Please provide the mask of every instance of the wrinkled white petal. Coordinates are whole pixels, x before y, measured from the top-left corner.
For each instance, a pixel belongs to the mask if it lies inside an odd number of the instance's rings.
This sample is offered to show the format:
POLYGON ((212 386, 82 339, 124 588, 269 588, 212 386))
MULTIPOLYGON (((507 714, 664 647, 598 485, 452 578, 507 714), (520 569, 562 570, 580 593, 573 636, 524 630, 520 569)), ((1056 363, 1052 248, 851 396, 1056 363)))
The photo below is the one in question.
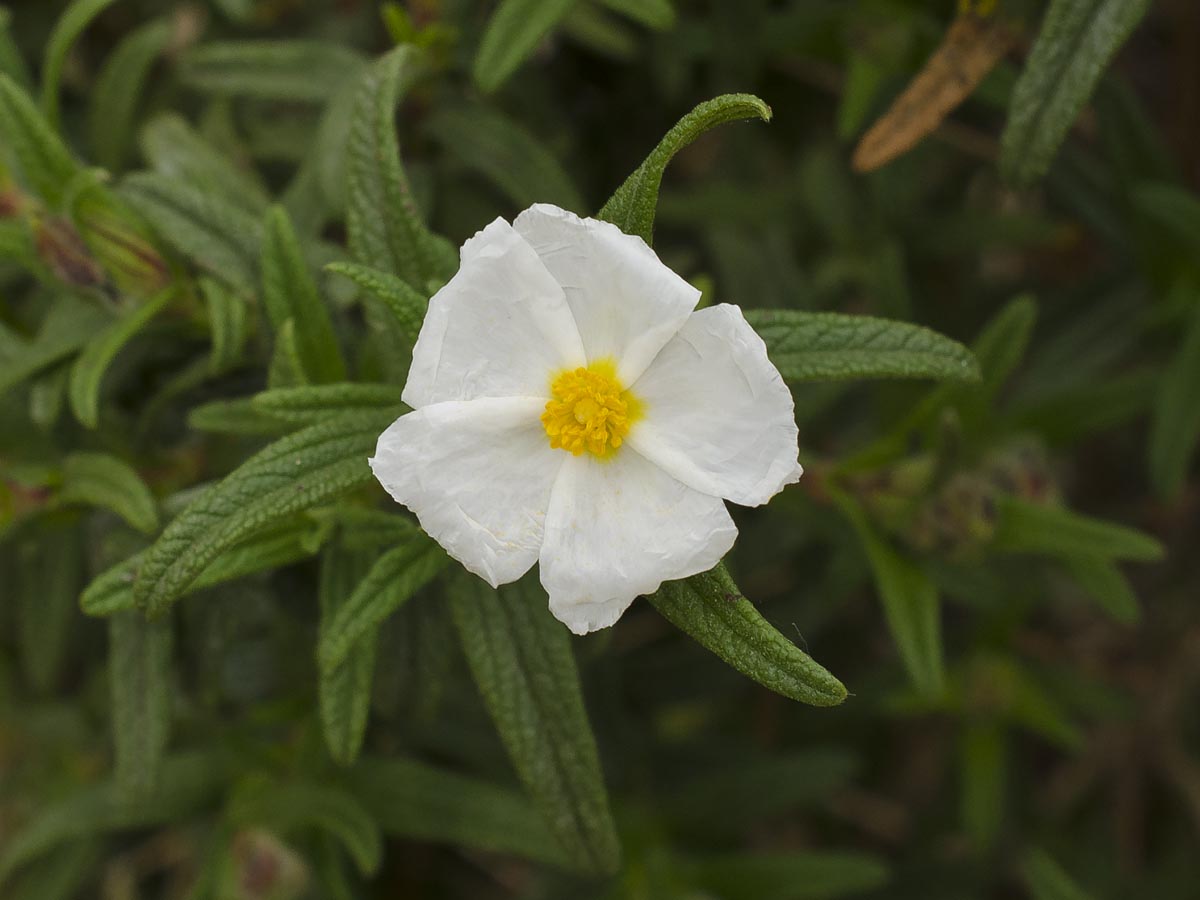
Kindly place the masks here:
POLYGON ((539 417, 545 402, 534 398, 505 398, 437 403, 402 416, 381 434, 371 466, 375 476, 393 497, 415 513, 425 531, 466 568, 496 586, 516 580, 537 561, 551 490, 566 454, 550 449, 539 417))
POLYGON ((459 272, 432 297, 413 354, 413 361, 402 398, 413 408, 448 400, 466 400, 484 397, 547 396, 550 372, 584 364, 586 360, 580 337, 563 292, 527 243, 508 223, 499 218, 463 245, 459 272))
POLYGON ((644 403, 644 418, 635 424, 626 440, 632 447, 689 487, 748 506, 761 505, 785 486, 798 481, 802 470, 797 460, 798 436, 792 396, 777 369, 768 359, 764 343, 746 321, 739 307, 724 304, 695 312, 630 390, 644 403))
POLYGON ((568 457, 555 482, 546 519, 545 538, 540 557, 540 578, 549 595, 551 612, 578 635, 612 625, 638 595, 654 592, 663 581, 678 579, 709 570, 730 550, 738 532, 721 500, 687 487, 627 447, 610 460, 600 462, 591 456, 568 457))
POLYGON ((667 341, 677 332, 699 300, 700 292, 663 264, 641 238, 624 234, 613 224, 580 217, 551 205, 537 204, 520 214, 513 223, 564 290, 590 362, 609 357, 617 364, 617 376, 625 386, 636 380, 667 341))

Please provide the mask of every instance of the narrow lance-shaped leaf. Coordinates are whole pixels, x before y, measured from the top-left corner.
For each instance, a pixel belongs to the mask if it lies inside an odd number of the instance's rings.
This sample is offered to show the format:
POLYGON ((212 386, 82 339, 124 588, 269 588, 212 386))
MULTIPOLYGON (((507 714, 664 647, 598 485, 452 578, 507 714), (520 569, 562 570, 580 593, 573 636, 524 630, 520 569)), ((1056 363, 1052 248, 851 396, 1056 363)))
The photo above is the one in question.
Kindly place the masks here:
POLYGON ((112 727, 115 751, 116 783, 124 798, 131 802, 140 802, 153 795, 157 788, 170 731, 172 627, 169 616, 153 622, 148 621, 136 610, 114 615, 109 621, 110 690, 112 706, 112 727))
POLYGON ((1092 895, 1077 884, 1070 875, 1056 860, 1043 850, 1035 849, 1026 854, 1020 864, 1020 872, 1023 880, 1030 893, 1032 900, 1092 900, 1092 895))
POLYGON ((211 338, 211 348, 209 369, 214 374, 223 373, 234 367, 240 362, 243 348, 249 336, 250 330, 249 305, 245 298, 236 294, 220 282, 210 278, 200 278, 199 285, 206 307, 211 338))
POLYGON ((371 66, 360 84, 347 145, 349 189, 347 220, 350 248, 358 261, 398 275, 421 292, 448 279, 457 266, 457 255, 451 243, 427 230, 413 198, 400 159, 395 117, 398 101, 425 72, 427 61, 416 47, 409 45, 395 48, 371 66))
POLYGON ((167 113, 156 117, 143 128, 140 137, 140 148, 145 159, 161 174, 184 181, 193 186, 214 194, 256 216, 261 216, 269 206, 270 196, 267 188, 253 170, 241 167, 196 132, 184 118, 174 113, 167 113))
POLYGON ((449 561, 438 545, 407 520, 397 519, 406 526, 405 533, 396 535, 393 547, 377 559, 365 576, 355 587, 352 595, 333 612, 329 620, 321 629, 318 656, 322 669, 328 671, 344 663, 360 640, 374 633, 382 622, 436 576, 449 561))
POLYGON ((1200 442, 1200 404, 1196 404, 1196 393, 1200 380, 1200 291, 1190 288, 1192 308, 1183 338, 1160 381, 1153 411, 1149 443, 1150 480, 1161 497, 1174 497, 1183 488, 1190 463, 1200 442))
MULTIPOLYGON (((16 643, 25 677, 37 693, 48 693, 56 684, 66 659, 74 621, 74 601, 79 589, 82 558, 79 530, 58 527, 34 530, 14 547, 17 566, 14 578, 19 629, 16 643)), ((13 588, 6 584, 6 593, 13 588)))
POLYGON ((89 111, 90 145, 98 163, 108 169, 116 171, 122 166, 129 146, 137 103, 154 62, 167 46, 172 34, 171 24, 166 19, 158 19, 145 24, 125 37, 110 54, 98 76, 89 111))
POLYGON ((681 867, 683 877, 700 887, 707 894, 729 900, 832 900, 844 897, 851 898, 880 887, 887 882, 888 870, 881 858, 863 853, 811 852, 782 852, 727 855, 711 854, 693 861, 685 861, 681 867))
POLYGON ((154 499, 141 477, 130 465, 111 455, 99 453, 76 453, 67 457, 63 466, 63 482, 59 498, 62 503, 80 503, 110 510, 125 520, 130 526, 150 534, 158 528, 158 515, 154 499))
POLYGON ((135 597, 151 616, 159 614, 181 595, 211 561, 238 542, 288 516, 370 482, 372 476, 366 461, 389 417, 376 415, 343 416, 309 427, 269 445, 203 495, 172 522, 148 552, 135 584, 135 597))
POLYGON ((400 399, 401 388, 391 385, 342 382, 332 384, 272 389, 255 395, 250 399, 253 407, 280 419, 304 423, 315 423, 339 414, 391 410, 400 415, 404 408, 400 399))
MULTIPOLYGON (((319 713, 326 744, 333 759, 341 765, 351 765, 360 751, 366 730, 375 668, 377 635, 369 631, 353 643, 346 659, 336 666, 322 668, 319 673, 318 688, 319 713)), ((323 634, 332 622, 338 610, 350 600, 354 589, 368 569, 369 557, 361 551, 348 551, 335 544, 322 555, 318 593, 320 619, 319 634, 323 634)))
POLYGON ((1073 580, 1115 620, 1124 624, 1134 624, 1140 616, 1137 598, 1131 585, 1118 566, 1109 559, 1098 554, 1078 554, 1063 556, 1063 561, 1073 580))
POLYGON ((1008 179, 1026 185, 1046 173, 1058 148, 1093 91, 1105 67, 1148 10, 1151 0, 1051 0, 1040 30, 1012 96, 1009 115, 1001 143, 1001 167, 1008 179))
POLYGON ((49 122, 57 128, 59 120, 59 82, 67 54, 71 46, 92 20, 116 0, 74 0, 59 18, 47 42, 42 71, 42 108, 49 122))
POLYGON ((51 206, 57 206, 63 196, 64 189, 82 169, 58 135, 46 120, 30 96, 7 75, 0 74, 0 157, 17 166, 29 187, 51 206))
POLYGON ((816 313, 787 310, 746 310, 746 319, 765 341, 770 359, 786 380, 791 382, 864 378, 939 378, 970 381, 979 379, 979 370, 971 351, 959 343, 921 326, 879 318, 831 313, 816 313))
POLYGON ((451 610, 465 654, 483 699, 518 772, 550 828, 578 869, 596 874, 613 872, 619 863, 620 851, 591 727, 587 717, 567 630, 550 615, 543 590, 528 578, 495 591, 480 580, 464 573, 456 579, 451 596, 451 610))
POLYGON ((1150 562, 1160 560, 1164 554, 1164 547, 1153 537, 1127 527, 1082 515, 1060 507, 1030 502, 1006 495, 998 500, 999 517, 992 545, 996 551, 1015 553, 1039 553, 1052 556, 1073 557, 1083 554, 1105 558, 1150 562))
POLYGON ((303 370, 309 381, 321 383, 343 381, 346 376, 346 369, 328 310, 302 254, 299 241, 285 211, 278 205, 268 211, 265 222, 261 264, 264 305, 273 327, 279 329, 288 318, 293 322, 296 348, 303 370))
POLYGON ((11 28, 12 22, 12 12, 6 7, 0 7, 0 74, 8 77, 25 90, 30 88, 32 80, 28 67, 22 54, 14 39, 11 28))
POLYGON ((103 377, 112 361, 129 340, 147 325, 168 303, 174 295, 174 288, 166 288, 122 318, 114 322, 88 343, 71 368, 69 388, 69 399, 72 410, 81 424, 93 429, 98 425, 100 393, 103 377))
POLYGON ((495 90, 534 52, 539 41, 552 29, 563 20, 578 0, 501 0, 488 22, 473 64, 473 75, 476 85, 487 94, 495 90))
POLYGON ((401 335, 408 349, 415 345, 428 305, 427 299, 401 278, 365 265, 344 262, 327 265, 326 270, 347 277, 368 293, 369 297, 386 308, 389 324, 401 335))
POLYGON ((179 70, 181 79, 193 88, 218 95, 250 97, 255 99, 319 103, 332 97, 344 82, 362 70, 365 62, 359 53, 333 42, 295 40, 269 41, 208 42, 191 48, 181 56, 179 70))
POLYGON ((666 583, 648 599, 665 618, 740 672, 773 691, 791 699, 816 706, 833 706, 842 702, 848 693, 841 682, 795 645, 763 618, 750 600, 743 596, 722 563, 708 572, 685 579, 666 583))
POLYGON ((670 130, 641 165, 621 185, 598 213, 599 218, 617 225, 623 232, 641 237, 652 245, 654 219, 662 177, 667 165, 676 154, 702 134, 718 125, 735 120, 757 118, 769 121, 772 115, 770 107, 759 98, 748 94, 727 94, 699 104, 670 130))

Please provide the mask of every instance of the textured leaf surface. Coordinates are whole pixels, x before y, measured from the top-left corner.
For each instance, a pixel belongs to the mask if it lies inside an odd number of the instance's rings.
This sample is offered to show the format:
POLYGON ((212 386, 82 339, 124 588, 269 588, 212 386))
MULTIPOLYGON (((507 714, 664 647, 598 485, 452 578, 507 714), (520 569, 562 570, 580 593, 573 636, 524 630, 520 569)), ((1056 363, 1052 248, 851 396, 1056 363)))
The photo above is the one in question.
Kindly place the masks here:
POLYGON ((488 22, 473 64, 473 75, 476 85, 487 94, 500 87, 535 50, 540 40, 552 29, 561 22, 576 4, 577 0, 501 0, 488 22))
POLYGON ((1123 526, 1082 515, 1060 507, 1033 503, 1012 497, 1003 497, 998 504, 1000 515, 992 546, 998 551, 1016 553, 1037 553, 1055 556, 1093 555, 1105 558, 1149 562, 1161 560, 1165 550, 1157 540, 1139 531, 1123 526))
POLYGON ((170 731, 172 626, 169 616, 153 622, 147 621, 137 610, 117 614, 109 619, 110 683, 116 785, 128 802, 141 802, 151 797, 157 789, 170 731))
POLYGON ((758 118, 769 122, 772 110, 760 99, 750 94, 727 94, 699 104, 670 130, 645 160, 616 191, 599 212, 597 217, 613 223, 626 233, 640 236, 649 244, 653 244, 653 229, 659 191, 664 171, 675 154, 709 130, 721 124, 735 120, 758 118))
POLYGON ((397 417, 405 410, 400 399, 401 388, 391 385, 342 382, 332 384, 273 389, 254 395, 251 400, 253 407, 276 418, 303 423, 314 423, 341 414, 392 410, 397 417))
POLYGON ((349 598, 339 606, 326 627, 322 628, 318 652, 322 669, 328 671, 344 663, 358 642, 375 631, 383 621, 437 575, 447 565, 448 559, 439 547, 414 525, 403 520, 407 523, 409 533, 397 538, 397 545, 379 557, 349 598))
MULTIPOLYGON (((323 667, 319 673, 318 688, 319 713, 326 745, 333 759, 341 765, 351 765, 360 752, 367 725, 376 660, 377 634, 369 630, 352 644, 345 659, 335 666, 323 667)), ((323 638, 338 612, 352 597, 353 591, 367 571, 371 558, 362 552, 347 551, 335 545, 326 550, 322 558, 318 593, 319 611, 319 641, 323 638)))
POLYGON ((428 302, 425 296, 399 277, 366 265, 342 262, 330 264, 326 270, 345 276, 350 279, 386 308, 393 323, 409 349, 415 344, 427 310, 428 302))
POLYGON ((1149 8, 1150 0, 1052 0, 1021 76, 1015 85, 1001 147, 1001 168, 1011 181, 1027 184, 1042 176, 1094 89, 1104 69, 1149 8))
POLYGON ((618 867, 620 852, 595 743, 585 709, 568 631, 550 615, 543 590, 529 578, 495 591, 476 577, 461 574, 451 594, 451 611, 469 664, 482 697, 519 774, 549 826, 577 868, 591 873, 609 873, 618 867))
POLYGON ((343 46, 319 41, 288 40, 281 41, 209 42, 188 50, 180 60, 180 74, 185 83, 197 89, 221 95, 305 102, 322 102, 330 98, 344 81, 362 70, 365 61, 361 55, 343 46))
POLYGON ((839 380, 861 378, 941 378, 959 380, 979 379, 979 370, 971 351, 959 343, 921 326, 873 317, 785 310, 746 310, 746 318, 764 340, 770 358, 787 381, 839 380))
POLYGON ((794 700, 817 706, 832 706, 843 702, 847 693, 842 683, 773 627, 741 593, 722 564, 712 570, 690 578, 666 583, 648 599, 665 618, 740 672, 775 692, 794 700))
POLYGON ((383 427, 389 424, 385 416, 342 416, 285 437, 256 454, 180 514, 151 548, 138 574, 135 596, 152 616, 161 612, 181 594, 211 561, 241 540, 293 514, 369 482, 372 476, 366 461, 383 427))

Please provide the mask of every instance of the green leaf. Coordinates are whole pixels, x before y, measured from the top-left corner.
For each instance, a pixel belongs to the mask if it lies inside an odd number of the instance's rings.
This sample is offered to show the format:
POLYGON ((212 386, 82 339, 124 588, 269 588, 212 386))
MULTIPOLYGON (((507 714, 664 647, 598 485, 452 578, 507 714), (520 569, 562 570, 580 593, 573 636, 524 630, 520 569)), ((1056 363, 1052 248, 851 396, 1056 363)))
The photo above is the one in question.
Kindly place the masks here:
POLYGON ((450 596, 452 615, 477 686, 523 783, 570 859, 582 871, 598 874, 615 872, 620 862, 620 851, 595 742, 583 703, 579 679, 567 629, 551 617, 543 590, 528 578, 495 591, 475 576, 461 574, 450 596))
POLYGON ((736 120, 758 118, 769 122, 772 110, 760 99, 750 94, 725 94, 699 104, 670 130, 645 160, 625 181, 605 204, 596 217, 614 224, 625 233, 640 236, 649 244, 653 244, 653 226, 661 181, 667 165, 678 152, 704 133, 721 124, 736 120))
POLYGON ((31 376, 73 354, 94 337, 98 329, 104 328, 110 321, 109 317, 90 305, 65 297, 56 300, 47 314, 37 335, 32 341, 19 343, 0 354, 0 395, 31 376))
POLYGON ((1200 293, 1190 287, 1192 307, 1183 338, 1160 380, 1153 409, 1149 441, 1149 465, 1151 481, 1157 493, 1164 498, 1178 497, 1186 482, 1190 464, 1200 443, 1200 407, 1196 402, 1196 388, 1200 383, 1200 293))
POLYGON ((268 100, 321 103, 331 98, 345 81, 356 76, 365 65, 361 54, 339 44, 323 41, 289 40, 282 41, 207 42, 189 49, 180 57, 179 72, 183 82, 198 90, 224 96, 237 96, 268 100))
POLYGON ((348 787, 368 809, 385 833, 409 840, 432 841, 502 853, 513 853, 533 860, 559 865, 563 865, 562 851, 526 798, 515 791, 409 759, 391 757, 387 759, 362 759, 345 776, 348 787))
POLYGON ((258 452, 181 513, 150 548, 138 574, 134 598, 152 617, 160 614, 184 592, 210 562, 237 543, 287 517, 370 482, 372 477, 366 459, 389 420, 376 414, 340 416, 289 435, 258 452))
POLYGON ((1003 728, 994 722, 967 722, 960 746, 962 773, 962 812, 964 825, 977 847, 987 849, 995 843, 1004 815, 1007 782, 1006 773, 1006 734, 1003 728))
POLYGON ((981 383, 973 388, 989 400, 1001 389, 1025 355, 1037 316, 1037 306, 1032 296, 1022 295, 1013 299, 996 314, 971 347, 983 378, 981 383))
MULTIPOLYGON (((1162 182, 1139 183, 1130 188, 1130 198, 1136 211, 1161 228, 1173 239, 1189 250, 1194 251, 1200 247, 1200 199, 1191 191, 1177 184, 1162 182)), ((1180 289, 1190 288, 1194 291, 1194 287, 1185 283, 1180 289)))
POLYGON ((140 147, 146 160, 162 175, 181 180, 196 188, 209 192, 255 216, 262 216, 270 202, 269 192, 258 175, 251 169, 241 167, 224 155, 201 136, 179 114, 167 113, 156 117, 144 127, 140 136, 140 147))
POLYGON ((212 374, 220 374, 236 367, 241 362, 243 349, 250 332, 249 304, 244 298, 235 294, 219 282, 209 278, 200 278, 199 287, 205 302, 211 339, 211 347, 209 369, 212 374))
POLYGON ((1165 551, 1158 541, 1142 532, 1119 525, 1085 516, 1060 507, 1034 503, 1013 497, 1000 497, 998 504, 999 517, 992 546, 996 551, 1012 553, 1031 553, 1062 557, 1089 555, 1105 558, 1149 562, 1161 560, 1165 551))
MULTIPOLYGON (((367 725, 376 660, 377 634, 371 629, 352 644, 345 659, 335 666, 321 668, 318 683, 319 711, 325 742, 334 761, 345 766, 352 765, 360 752, 367 725)), ((319 640, 323 640, 338 611, 352 599, 352 592, 367 571, 370 558, 361 551, 348 551, 335 546, 326 550, 322 558, 318 594, 320 615, 319 640)))
POLYGON ((743 596, 723 565, 719 565, 712 570, 686 579, 666 583, 648 599, 665 618, 740 672, 773 691, 791 699, 816 706, 833 706, 842 702, 848 693, 842 683, 766 621, 750 600, 743 596))
POLYGON ((106 61, 98 76, 89 111, 90 146, 98 164, 116 172, 124 164, 134 127, 136 106, 154 62, 167 46, 172 36, 171 23, 164 19, 156 19, 140 27, 121 40, 106 61))
POLYGON ((295 430, 295 423, 283 420, 255 406, 252 397, 242 397, 229 400, 216 400, 193 408, 188 415, 187 422, 189 429, 214 433, 254 436, 278 436, 295 430))
POLYGON ((298 239, 285 211, 280 206, 273 206, 267 214, 263 230, 263 243, 261 263, 264 305, 273 327, 278 329, 289 319, 294 323, 296 348, 302 368, 308 381, 322 383, 343 381, 346 376, 346 369, 328 310, 304 259, 298 239))
POLYGON ((60 527, 45 527, 30 531, 14 548, 15 572, 5 585, 5 594, 14 594, 19 629, 16 644, 24 676, 37 694, 47 694, 56 686, 66 660, 75 618, 73 609, 80 582, 82 557, 80 536, 77 530, 60 527))
POLYGON ((650 28, 661 30, 668 30, 676 24, 677 16, 671 0, 599 0, 604 6, 650 28))
POLYGON ((339 788, 307 782, 287 782, 253 781, 243 785, 230 804, 228 815, 239 826, 261 826, 288 836, 304 829, 315 828, 337 837, 354 860, 360 871, 366 875, 376 873, 381 863, 383 850, 381 833, 374 819, 355 796, 339 788))
POLYGON ((12 20, 12 12, 6 7, 0 7, 0 75, 6 76, 23 89, 28 90, 32 87, 32 78, 24 58, 14 39, 11 28, 12 20))
POLYGON ((1001 145, 1001 168, 1008 180, 1022 184, 1031 183, 1046 173, 1061 143, 1091 95, 1105 67, 1151 6, 1149 0, 1052 0, 1022 73, 1015 86, 1001 145))
POLYGON ((347 277, 364 290, 374 299, 386 307, 390 323, 395 325, 407 347, 411 348, 415 344, 427 310, 428 300, 401 278, 365 265, 341 262, 327 265, 326 270, 347 277))
POLYGON ((959 343, 921 326, 895 321, 864 316, 784 310, 746 310, 746 319, 764 340, 769 357, 786 380, 792 382, 872 378, 933 378, 973 381, 979 378, 979 368, 971 351, 959 343))
POLYGON ((369 413, 374 411, 393 410, 398 417, 403 410, 398 385, 343 383, 272 389, 255 395, 251 399, 252 406, 275 418, 307 424, 319 422, 343 413, 369 413))
POLYGON ((63 198, 65 189, 83 169, 44 117, 28 94, 7 75, 0 74, 0 155, 19 170, 28 186, 51 206, 57 207, 63 198))
POLYGON ((431 284, 443 284, 457 268, 457 253, 448 241, 430 232, 423 223, 400 160, 395 118, 398 102, 425 72, 428 63, 418 49, 410 45, 395 48, 371 66, 360 83, 347 144, 349 189, 347 223, 351 252, 359 262, 396 274, 419 291, 427 290, 431 284))
POLYGON ((1094 554, 1064 555, 1063 561, 1073 580, 1115 620, 1123 624, 1134 624, 1140 619, 1140 610, 1135 592, 1129 582, 1115 564, 1105 557, 1094 554))
POLYGON ((426 128, 448 153, 458 158, 465 166, 480 173, 497 186, 518 207, 525 208, 537 202, 545 202, 579 212, 584 210, 583 200, 570 178, 555 158, 537 138, 499 111, 482 105, 441 106, 427 122, 426 128))
POLYGON ((502 0, 489 19, 475 57, 472 70, 475 83, 485 94, 495 91, 530 57, 543 37, 564 19, 575 5, 576 0, 502 0))
POLYGON ((1020 872, 1023 880, 1030 893, 1032 900, 1092 900, 1092 895, 1079 886, 1063 868, 1046 851, 1035 849, 1026 854, 1020 864, 1020 872))
POLYGON ((295 320, 289 317, 282 321, 276 329, 275 342, 267 372, 268 389, 285 389, 308 385, 308 378, 300 354, 295 320))
POLYGON ((131 527, 146 533, 152 533, 158 529, 158 514, 154 498, 136 471, 126 463, 110 455, 99 453, 74 453, 67 457, 63 466, 63 482, 59 498, 62 503, 79 503, 110 510, 125 520, 131 527))
POLYGON ((359 641, 375 632, 387 618, 442 571, 449 560, 437 545, 408 520, 399 520, 407 525, 407 534, 395 538, 397 545, 378 558, 350 596, 338 608, 320 634, 318 657, 322 670, 329 671, 343 664, 359 641))
POLYGON ((175 289, 171 287, 160 292, 120 319, 111 324, 89 342, 72 366, 70 373, 69 398, 71 408, 80 423, 91 429, 97 428, 101 387, 105 373, 115 357, 130 339, 147 325, 170 301, 175 294, 175 289))
POLYGON ((83 788, 64 798, 45 805, 22 829, 11 836, 0 853, 0 886, 21 867, 69 841, 105 832, 148 828, 181 821, 210 805, 226 777, 227 763, 222 752, 192 752, 167 758, 162 767, 158 790, 151 796, 136 804, 125 804, 121 791, 114 781, 108 781, 83 788))
POLYGON ((262 237, 261 224, 256 217, 212 193, 158 173, 139 173, 124 178, 120 190, 122 195, 158 232, 165 240, 207 272, 246 295, 254 294, 258 276, 258 258, 262 237))
POLYGON ((878 857, 859 853, 807 852, 713 855, 681 865, 683 877, 712 895, 727 900, 826 900, 860 894, 883 886, 888 881, 888 869, 878 857))
POLYGON ((857 531, 875 579, 889 628, 914 687, 926 696, 935 697, 942 695, 945 686, 940 605, 937 589, 934 583, 916 563, 900 555, 885 538, 878 534, 860 507, 848 496, 835 492, 832 497, 857 531))
POLYGON ((112 709, 112 727, 115 751, 115 778, 118 789, 127 802, 139 803, 151 798, 157 789, 170 732, 171 690, 172 623, 168 617, 150 623, 137 611, 115 614, 109 621, 109 679, 112 709))
POLYGON ((41 76, 41 105, 47 119, 54 128, 59 126, 59 83, 68 52, 71 46, 92 20, 116 0, 74 0, 63 13, 54 26, 46 45, 41 76))

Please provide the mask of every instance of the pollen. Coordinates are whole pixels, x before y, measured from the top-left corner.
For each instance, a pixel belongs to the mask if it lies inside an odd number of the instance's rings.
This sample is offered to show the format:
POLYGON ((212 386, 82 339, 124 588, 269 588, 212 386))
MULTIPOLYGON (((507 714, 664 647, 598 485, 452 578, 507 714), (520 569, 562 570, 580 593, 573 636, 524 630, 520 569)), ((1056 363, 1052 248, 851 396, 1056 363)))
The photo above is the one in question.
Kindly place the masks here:
POLYGON ((640 410, 640 404, 630 392, 623 389, 615 374, 615 368, 609 361, 597 361, 588 366, 559 372, 552 380, 550 386, 552 398, 547 403, 541 419, 552 448, 565 450, 577 456, 587 452, 601 459, 609 458, 621 447, 640 410))

